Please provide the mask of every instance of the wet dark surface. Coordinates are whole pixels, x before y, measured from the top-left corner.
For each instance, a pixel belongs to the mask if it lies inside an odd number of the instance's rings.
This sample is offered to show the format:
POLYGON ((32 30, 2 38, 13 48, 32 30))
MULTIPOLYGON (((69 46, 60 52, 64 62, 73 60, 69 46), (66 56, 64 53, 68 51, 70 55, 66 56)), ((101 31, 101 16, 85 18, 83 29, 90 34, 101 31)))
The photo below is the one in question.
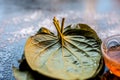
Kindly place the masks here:
POLYGON ((119 12, 120 4, 120 0, 74 0, 63 0, 59 1, 55 0, 0 0, 0 80, 14 80, 14 78, 12 72, 12 67, 13 65, 17 67, 19 65, 17 59, 18 61, 21 57, 23 53, 24 46, 27 38, 31 35, 32 35, 42 26, 48 27, 51 31, 56 32, 53 26, 52 21, 53 17, 55 16, 59 19, 61 19, 63 17, 67 18, 66 19, 66 21, 65 25, 73 24, 78 23, 85 23, 89 25, 94 29, 95 29, 99 36, 102 40, 105 38, 114 34, 120 34, 119 29, 120 31, 120 10, 119 12))

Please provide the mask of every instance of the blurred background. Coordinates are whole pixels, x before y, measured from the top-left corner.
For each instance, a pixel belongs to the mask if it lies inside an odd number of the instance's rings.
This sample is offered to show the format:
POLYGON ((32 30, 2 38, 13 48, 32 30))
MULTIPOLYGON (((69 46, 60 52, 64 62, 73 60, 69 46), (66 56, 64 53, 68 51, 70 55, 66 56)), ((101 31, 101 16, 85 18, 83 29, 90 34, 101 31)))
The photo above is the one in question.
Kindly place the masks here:
POLYGON ((14 80, 13 74, 12 71, 12 66, 14 66, 18 67, 19 64, 18 61, 21 57, 23 53, 26 40, 29 36, 33 35, 38 31, 40 27, 44 26, 44 27, 48 28, 55 33, 56 33, 56 31, 53 25, 52 20, 54 16, 61 20, 61 18, 65 17, 66 19, 65 24, 66 26, 70 24, 84 23, 89 25, 98 33, 99 37, 103 40, 107 37, 116 34, 120 34, 119 29, 120 31, 120 0, 0 0, 0 80, 14 80))

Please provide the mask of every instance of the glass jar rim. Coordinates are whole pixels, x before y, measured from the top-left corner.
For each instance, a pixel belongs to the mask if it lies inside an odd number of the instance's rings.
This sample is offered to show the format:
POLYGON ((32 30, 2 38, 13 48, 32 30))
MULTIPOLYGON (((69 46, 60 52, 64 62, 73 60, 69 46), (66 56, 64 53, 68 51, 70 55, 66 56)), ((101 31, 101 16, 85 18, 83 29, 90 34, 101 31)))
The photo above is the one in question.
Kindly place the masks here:
MULTIPOLYGON (((107 54, 107 48, 106 44, 107 44, 109 40, 111 40, 115 38, 120 38, 120 34, 116 34, 118 35, 113 35, 106 38, 102 41, 101 48, 103 56, 104 57, 105 57, 110 60, 118 64, 118 62, 116 60, 112 59, 110 58, 112 57, 107 56, 106 52, 107 54)), ((119 64, 120 64, 120 63, 119 62, 119 64)))

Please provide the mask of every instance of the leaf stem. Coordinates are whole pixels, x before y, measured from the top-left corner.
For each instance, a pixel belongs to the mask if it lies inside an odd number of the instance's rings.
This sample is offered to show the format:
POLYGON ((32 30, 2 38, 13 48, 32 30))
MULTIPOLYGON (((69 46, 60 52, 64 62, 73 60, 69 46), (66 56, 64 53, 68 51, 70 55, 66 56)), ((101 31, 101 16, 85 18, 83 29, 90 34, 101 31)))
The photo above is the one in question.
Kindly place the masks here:
POLYGON ((64 19, 65 21, 64 17, 62 20, 61 27, 60 26, 59 20, 55 19, 57 18, 55 17, 53 18, 53 22, 57 30, 58 34, 58 36, 63 47, 64 45, 64 39, 63 41, 64 37, 63 33, 64 25, 64 19))
POLYGON ((62 33, 61 33, 59 24, 56 18, 57 17, 54 17, 53 22, 57 30, 58 34, 58 36, 62 37, 62 33))
POLYGON ((61 33, 63 33, 64 27, 65 18, 62 19, 61 28, 61 33))

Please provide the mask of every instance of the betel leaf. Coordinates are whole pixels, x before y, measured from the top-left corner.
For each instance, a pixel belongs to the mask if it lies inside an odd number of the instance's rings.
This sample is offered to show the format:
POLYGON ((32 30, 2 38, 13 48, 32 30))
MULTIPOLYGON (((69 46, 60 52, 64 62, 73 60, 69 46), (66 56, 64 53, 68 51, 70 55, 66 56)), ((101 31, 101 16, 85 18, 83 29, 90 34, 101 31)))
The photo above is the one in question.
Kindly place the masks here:
POLYGON ((72 28, 71 25, 65 28, 64 34, 67 35, 73 35, 71 34, 77 35, 81 35, 87 37, 91 37, 97 40, 98 43, 101 44, 101 41, 98 36, 96 32, 90 27, 86 24, 76 24, 78 25, 74 25, 72 28))
POLYGON ((72 80, 79 79, 88 79, 97 75, 102 68, 103 65, 102 60, 101 52, 100 47, 101 41, 94 30, 87 25, 85 24, 78 24, 73 27, 69 26, 65 28, 64 27, 64 19, 65 21, 64 17, 61 24, 61 28, 59 22, 55 17, 53 20, 53 22, 54 24, 58 33, 58 35, 53 34, 51 31, 43 27, 40 29, 36 35, 29 37, 26 43, 25 48, 25 58, 28 64, 33 71, 37 71, 38 73, 43 74, 50 77, 57 79, 74 79, 72 80))

